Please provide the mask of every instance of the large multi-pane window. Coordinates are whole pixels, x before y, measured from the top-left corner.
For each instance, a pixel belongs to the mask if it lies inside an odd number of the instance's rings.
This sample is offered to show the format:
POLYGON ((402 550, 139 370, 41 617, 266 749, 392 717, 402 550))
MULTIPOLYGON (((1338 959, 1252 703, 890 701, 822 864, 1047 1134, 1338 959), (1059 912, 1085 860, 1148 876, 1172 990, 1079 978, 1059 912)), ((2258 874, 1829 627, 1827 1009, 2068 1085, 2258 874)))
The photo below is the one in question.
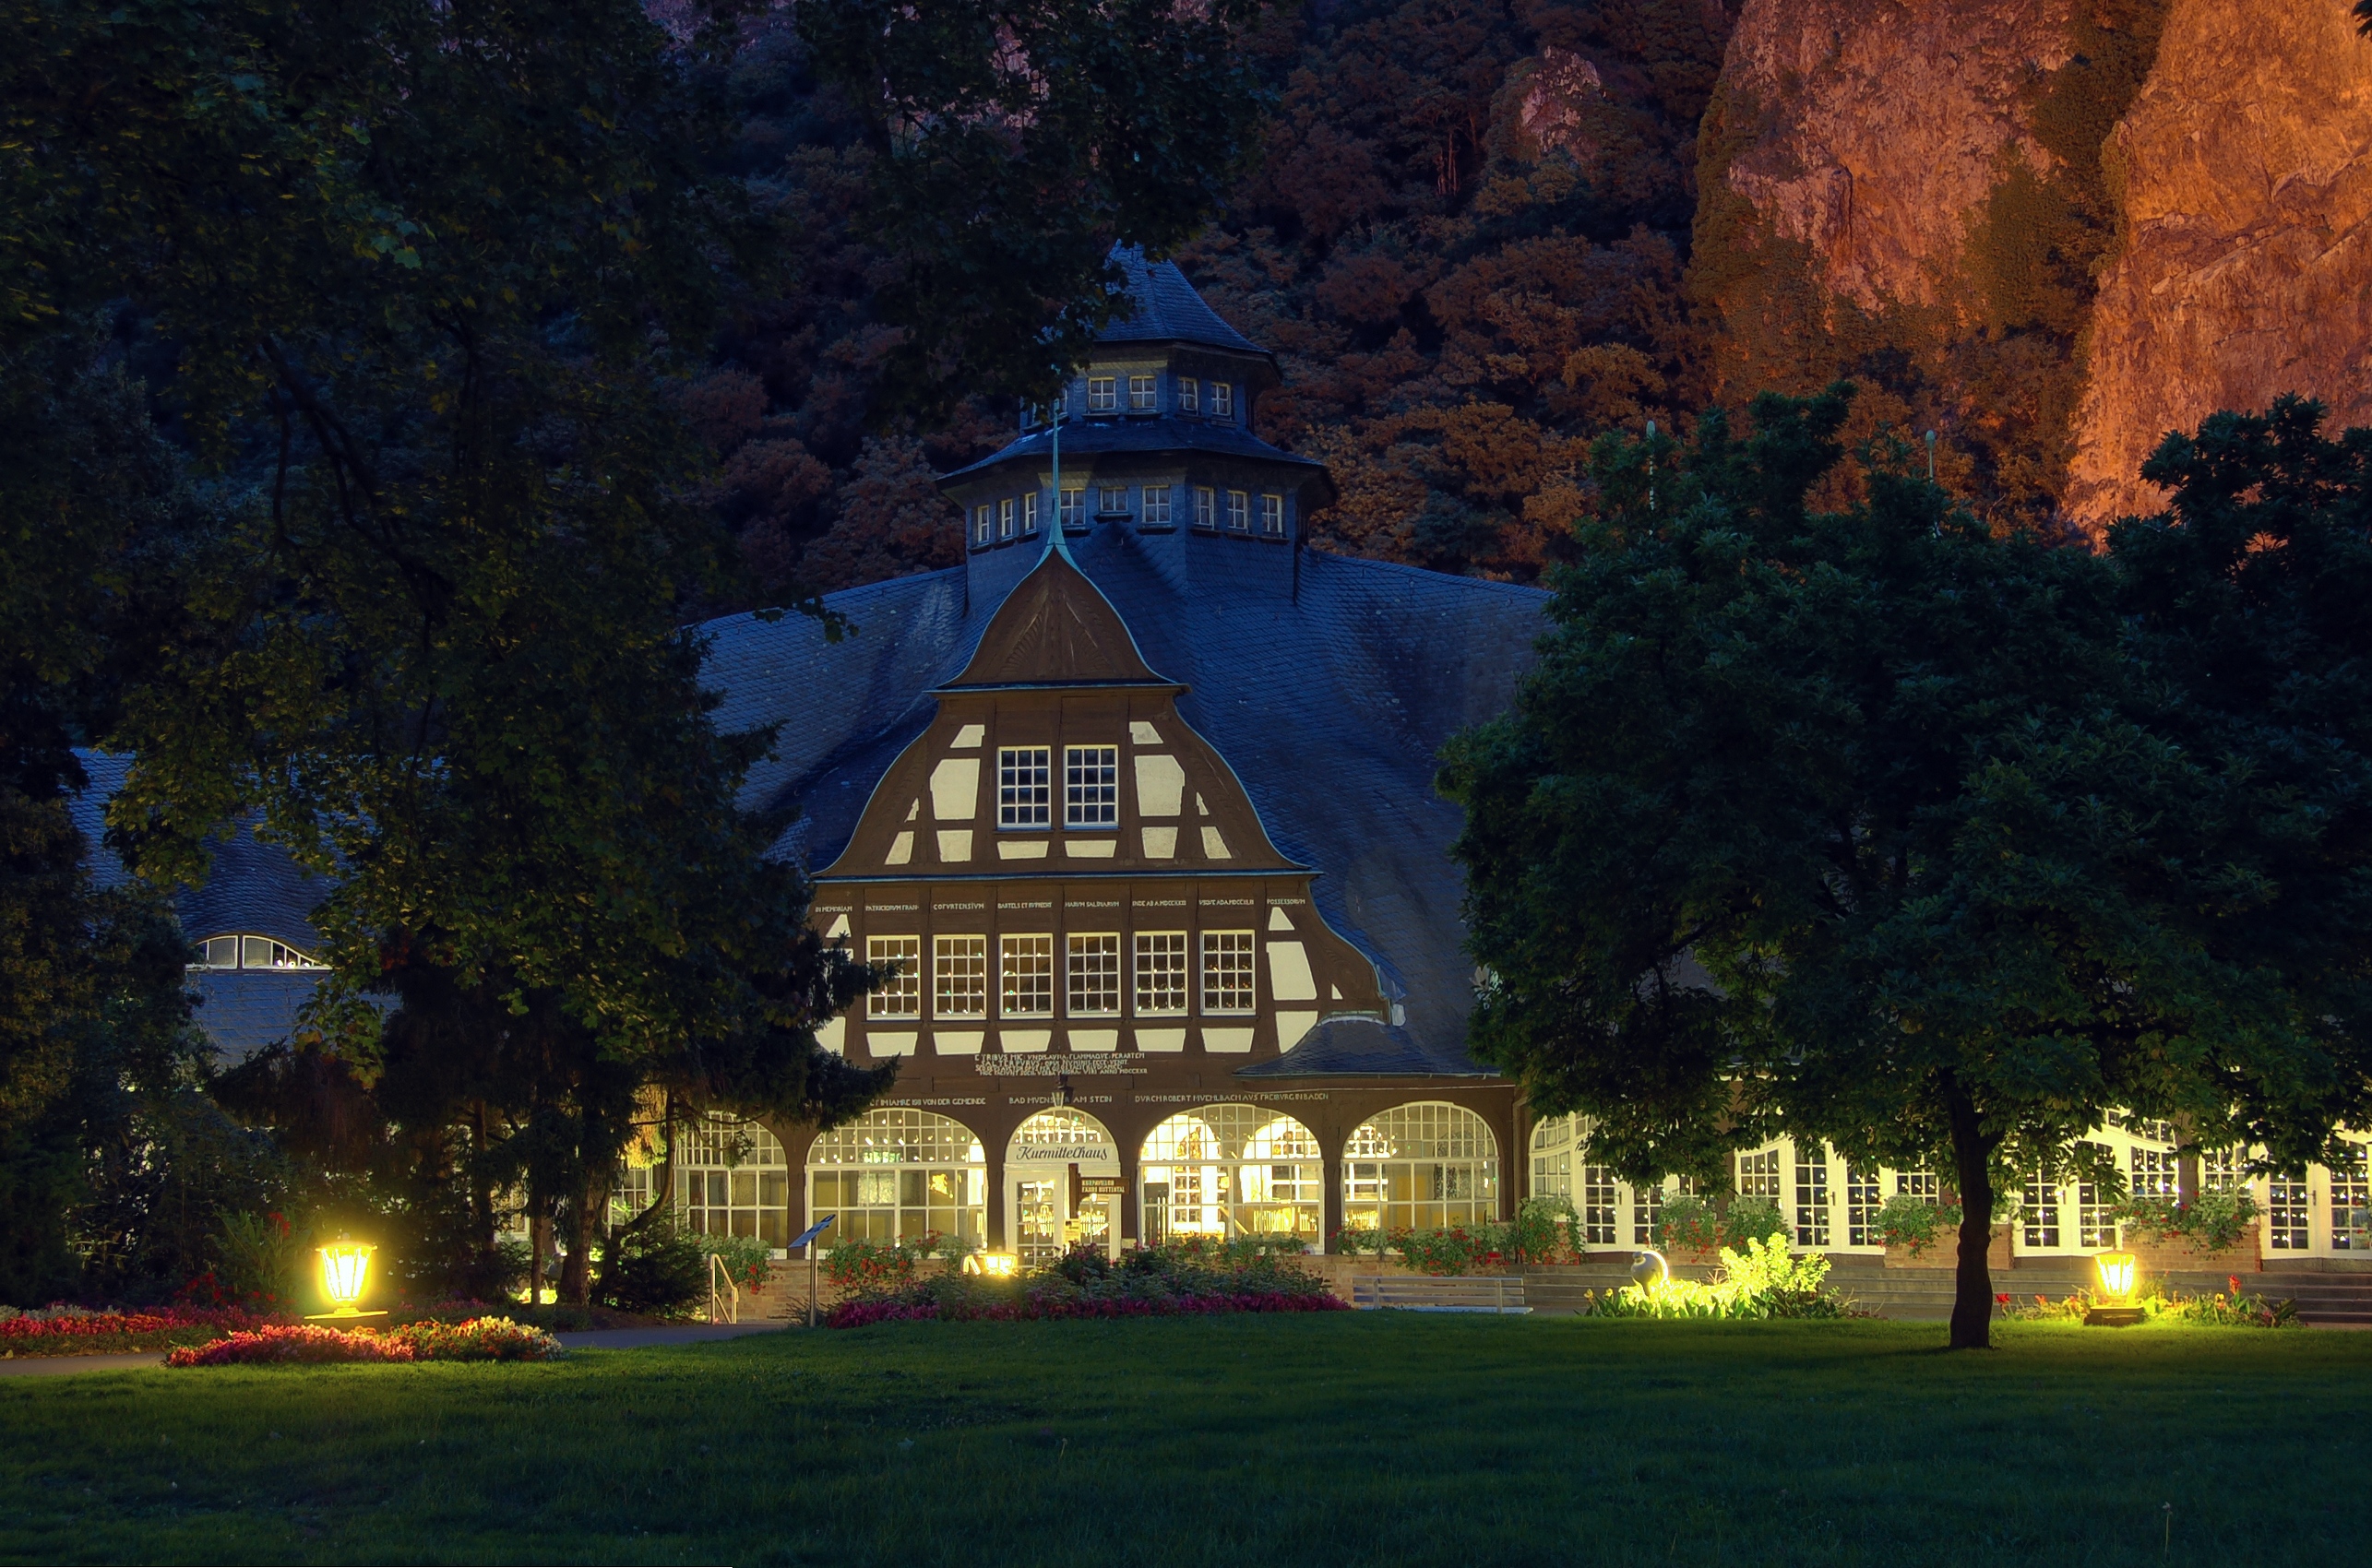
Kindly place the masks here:
POLYGON ((1830 1218, 1828 1150, 1825 1145, 1809 1146, 1798 1145, 1794 1167, 1795 1187, 1795 1237, 1797 1245, 1808 1247, 1827 1247, 1830 1240, 1830 1218))
MULTIPOLYGON (((2077 1215, 2077 1246, 2083 1248, 2114 1247, 2117 1242, 2116 1225, 2114 1216, 2115 1204, 2104 1184, 2093 1180, 2080 1180, 2076 1183, 2077 1215)), ((2088 1145, 2089 1149, 2101 1154, 2109 1152, 2098 1145, 2088 1145)))
POLYGON ((2200 1185, 2203 1192, 2232 1192, 2246 1184, 2246 1152, 2235 1146, 2222 1149, 2202 1151, 2200 1158, 2200 1185))
POLYGON ((1281 495, 1264 493, 1259 499, 1259 511, 1262 535, 1270 538, 1282 538, 1284 533, 1283 501, 1281 495))
POLYGON ((922 985, 919 936, 869 936, 867 940, 867 964, 879 970, 895 965, 895 970, 867 1000, 867 1017, 886 1019, 912 1019, 920 1017, 922 985))
POLYGON ((1001 829, 1044 828, 1050 826, 1050 747, 1001 748, 998 753, 998 825, 1001 829))
POLYGON ((1193 491, 1193 526, 1198 529, 1211 529, 1216 528, 1216 491, 1210 487, 1195 487, 1193 491))
POLYGON ((953 1020, 983 1018, 986 1015, 987 980, 986 939, 980 935, 950 935, 935 937, 933 960, 934 1017, 953 1020))
POLYGON ((1007 1018, 1050 1018, 1054 1009, 1054 976, 1053 938, 1051 934, 1007 934, 999 936, 1000 1016, 1007 1018))
POLYGON ((1636 1191, 1634 1206, 1633 1241, 1634 1246, 1648 1247, 1655 1244, 1657 1229, 1660 1225, 1664 1189, 1659 1184, 1636 1191))
POLYGON ((1207 1015, 1237 1015, 1254 1012, 1254 932, 1248 931, 1206 931, 1201 933, 1201 1011, 1207 1015))
POLYGON ((1344 1222, 1347 1227, 1391 1231, 1496 1220, 1498 1169, 1496 1139, 1484 1119, 1468 1109, 1442 1102, 1424 1102, 1395 1108, 1358 1126, 1346 1145, 1344 1159, 1344 1222))
POLYGON ((1131 412, 1153 412, 1156 409, 1156 377, 1151 374, 1133 374, 1129 377, 1128 393, 1129 409, 1131 412))
POLYGON ((2039 1172, 2024 1181, 2020 1205, 2023 1245, 2031 1249, 2056 1249, 2060 1244, 2058 1189, 2039 1172))
POLYGON ((2131 1197, 2175 1200, 2178 1195, 2177 1159, 2174 1150, 2144 1147, 2137 1145, 2128 1148, 2129 1167, 2128 1188, 2131 1197))
POLYGON ((1781 1151, 1774 1147, 1738 1156, 1736 1191, 1740 1195, 1766 1197, 1775 1204, 1782 1197, 1781 1164, 1781 1151))
POLYGON ((1118 790, 1117 748, 1111 745, 1066 748, 1065 826, 1076 828, 1111 827, 1116 825, 1118 790))
POLYGON ((1544 1119, 1535 1125, 1532 1134, 1532 1179, 1529 1196, 1570 1198, 1574 1195, 1572 1168, 1575 1120, 1571 1115, 1544 1119))
POLYGON ((1883 1203, 1879 1172, 1874 1170, 1862 1170, 1849 1166, 1845 1182, 1847 1244, 1853 1246, 1876 1246, 1883 1243, 1877 1227, 1877 1216, 1883 1203))
POLYGON ((1067 936, 1067 1012, 1071 1018, 1116 1016, 1121 1009, 1120 937, 1115 933, 1076 933, 1067 936))
POLYGON ((1321 1238, 1324 1163, 1321 1146, 1308 1129, 1292 1117, 1243 1105, 1222 1104, 1182 1112, 1162 1122, 1145 1141, 1139 1170, 1144 1234, 1149 1242, 1171 1237, 1293 1236, 1314 1247, 1321 1238))
POLYGON ((984 1233, 986 1167, 982 1143, 968 1128, 948 1117, 919 1109, 893 1108, 873 1111, 816 1138, 807 1159, 810 1219, 837 1215, 830 1235, 838 1241, 910 1241, 929 1233, 981 1240, 984 1233))
POLYGON ((2264 1232, 2269 1249, 2300 1252, 2310 1248, 2311 1190, 2305 1177, 2277 1174, 2270 1178, 2264 1232))
POLYGON ((2334 1251, 2363 1251, 2372 1246, 2372 1236, 2367 1236, 2367 1227, 2372 1225, 2372 1182, 2367 1179, 2366 1154, 2361 1146, 2348 1146, 2343 1158, 2329 1164, 2330 1226, 2330 1245, 2334 1251))
POLYGON ((1226 493, 1227 505, 1226 525, 1229 529, 1241 532, 1249 529, 1249 506, 1247 492, 1231 490, 1226 493))
POLYGON ((697 1233, 757 1238, 778 1249, 787 1244, 788 1172, 784 1147, 770 1131, 757 1123, 713 1114, 680 1129, 676 1143, 677 1178, 685 1228, 697 1233))
POLYGON ((1586 1246, 1614 1246, 1619 1244, 1620 1187, 1608 1166, 1583 1163, 1578 1209, 1581 1231, 1579 1241, 1586 1246))
POLYGON ((1090 414, 1117 412, 1118 400, 1115 377, 1109 375, 1089 377, 1087 383, 1087 407, 1090 414))
POLYGON ((1169 527, 1172 522, 1172 486, 1164 485, 1143 485, 1141 494, 1140 524, 1150 527, 1169 527))
POLYGON ((1134 936, 1135 1013, 1141 1016, 1179 1016, 1186 1012, 1188 978, 1186 935, 1184 932, 1138 932, 1134 936))

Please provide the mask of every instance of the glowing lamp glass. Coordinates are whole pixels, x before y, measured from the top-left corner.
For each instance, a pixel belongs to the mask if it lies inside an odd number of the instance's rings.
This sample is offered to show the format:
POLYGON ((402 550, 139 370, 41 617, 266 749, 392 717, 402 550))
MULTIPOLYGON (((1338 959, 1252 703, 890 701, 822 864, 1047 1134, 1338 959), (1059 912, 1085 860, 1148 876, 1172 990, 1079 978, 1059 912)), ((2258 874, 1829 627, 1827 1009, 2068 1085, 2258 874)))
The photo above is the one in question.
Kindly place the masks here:
POLYGON ((1014 1276, 1018 1268, 1018 1258, 1014 1253, 979 1253, 982 1273, 987 1277, 1007 1277, 1014 1276))
POLYGON ((318 1249, 322 1259, 323 1290, 340 1314, 354 1313, 364 1290, 370 1257, 375 1250, 372 1244, 342 1240, 318 1249))
POLYGON ((2112 1252, 2099 1254, 2096 1259, 2096 1267, 2104 1294, 2121 1301, 2130 1300, 2136 1281, 2137 1258, 2129 1253, 2112 1252))

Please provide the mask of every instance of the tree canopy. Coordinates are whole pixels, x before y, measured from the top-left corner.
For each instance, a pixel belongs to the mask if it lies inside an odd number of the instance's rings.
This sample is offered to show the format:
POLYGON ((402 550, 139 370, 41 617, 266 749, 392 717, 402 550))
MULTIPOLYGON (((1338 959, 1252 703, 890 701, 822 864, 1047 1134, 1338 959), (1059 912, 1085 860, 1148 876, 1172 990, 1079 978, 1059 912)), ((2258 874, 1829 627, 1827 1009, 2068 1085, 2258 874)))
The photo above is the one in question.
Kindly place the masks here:
POLYGON ((1866 500, 1823 511, 1809 499, 1839 462, 1851 387, 1809 399, 1758 398, 1744 438, 1711 415, 1691 443, 1602 441, 1591 460, 1605 508, 1581 529, 1579 562, 1560 578, 1541 661, 1510 715, 1454 742, 1441 781, 1463 806, 1472 951, 1490 972, 1473 1019, 1477 1053, 1520 1076, 1536 1107, 1590 1114, 1595 1154, 1633 1177, 1718 1170, 1723 1152, 1781 1132, 1911 1169, 1948 1157, 1964 1206, 1953 1343, 1986 1343, 1993 1194, 2015 1173, 2061 1170, 2110 1109, 2175 1120, 2195 1147, 2254 1142, 2278 1163, 2303 1161, 2366 1102, 2367 1053, 2353 980, 2365 937, 2353 810, 2365 777, 2335 621, 2311 613, 2362 551, 2359 438, 2318 445, 2311 412, 2292 406, 2264 430, 2226 419, 2162 454, 2155 472, 2179 488, 2173 517, 2128 526, 2109 557, 1984 527, 1883 449, 1866 454, 1866 500), (2324 639, 2321 695, 2248 718, 2306 626, 2324 639))

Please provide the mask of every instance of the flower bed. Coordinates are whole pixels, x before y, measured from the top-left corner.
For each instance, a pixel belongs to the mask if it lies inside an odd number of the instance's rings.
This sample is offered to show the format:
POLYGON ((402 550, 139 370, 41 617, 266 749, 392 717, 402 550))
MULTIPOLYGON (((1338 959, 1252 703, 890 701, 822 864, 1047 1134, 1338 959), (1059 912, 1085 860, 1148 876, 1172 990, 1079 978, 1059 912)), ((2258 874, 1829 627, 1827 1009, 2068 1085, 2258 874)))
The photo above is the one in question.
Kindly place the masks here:
POLYGON ((232 1334, 211 1344, 177 1348, 166 1360, 170 1367, 195 1367, 238 1364, 414 1362, 433 1360, 546 1360, 565 1353, 555 1337, 542 1331, 505 1318, 481 1318, 456 1324, 424 1321, 383 1330, 365 1328, 342 1330, 314 1324, 280 1324, 232 1334))
POLYGON ((1075 1249, 1048 1269, 1017 1280, 952 1275, 901 1281, 854 1295, 833 1309, 825 1320, 829 1327, 852 1327, 894 1321, 1015 1321, 1064 1318, 1111 1318, 1251 1312, 1315 1312, 1348 1310, 1323 1279, 1269 1251, 1250 1249, 1232 1258, 1202 1246, 1136 1248, 1115 1262, 1092 1246, 1075 1249))
MULTIPOLYGON (((2243 1289, 2239 1276, 2229 1277, 2230 1291, 2205 1296, 2187 1296, 2152 1291, 2128 1303, 2142 1310, 2146 1321, 2226 1327, 2278 1329, 2302 1327, 2294 1300, 2276 1301, 2243 1289)), ((2018 1303, 2008 1293, 1997 1293, 1996 1301, 2001 1317, 2023 1321, 2082 1321, 2090 1311, 2104 1304, 2096 1292, 2081 1289, 2056 1302, 2041 1294, 2032 1295, 2031 1304, 2018 1303)))
POLYGON ((1864 1314, 1825 1283, 1830 1262, 1818 1253, 1794 1258, 1785 1233, 1776 1231, 1763 1239, 1746 1241, 1743 1250, 1721 1249, 1721 1274, 1711 1283, 1668 1277, 1651 1286, 1633 1284, 1603 1295, 1589 1292, 1587 1313, 1593 1316, 1686 1320, 1838 1319, 1864 1314))
POLYGON ((150 1352, 207 1344, 230 1335, 286 1322, 284 1316, 235 1307, 203 1308, 177 1306, 135 1312, 98 1311, 63 1305, 27 1313, 0 1308, 0 1357, 13 1358, 150 1352))

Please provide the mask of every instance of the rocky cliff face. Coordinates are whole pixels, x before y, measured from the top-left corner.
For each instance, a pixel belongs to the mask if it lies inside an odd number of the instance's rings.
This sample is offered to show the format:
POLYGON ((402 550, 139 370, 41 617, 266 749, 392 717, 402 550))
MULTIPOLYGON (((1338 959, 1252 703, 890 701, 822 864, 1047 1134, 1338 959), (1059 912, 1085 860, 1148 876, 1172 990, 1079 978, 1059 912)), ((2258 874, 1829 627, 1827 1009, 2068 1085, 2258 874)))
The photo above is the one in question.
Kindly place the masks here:
POLYGON ((2094 533, 2116 515, 2157 504, 2136 470, 2165 434, 2220 408, 2259 408, 2291 389, 2321 397, 2347 422, 2372 421, 2372 42, 2356 37, 2345 0, 1746 0, 1704 134, 1694 283, 1719 326, 1714 377, 1732 398, 1769 386, 1795 391, 1844 373, 1871 386, 1879 418, 1943 427, 1961 457, 1953 478, 1997 514, 2059 517, 2094 533))
POLYGON ((2163 500, 2136 471, 2166 430, 2192 427, 2216 409, 2259 409, 2287 390, 2324 398, 2339 423, 2372 425, 2372 42, 2356 37, 2347 0, 2175 0, 2149 82, 2111 137, 2110 168, 2121 173, 2126 237, 2094 303, 2067 509, 2090 529, 2163 500))

